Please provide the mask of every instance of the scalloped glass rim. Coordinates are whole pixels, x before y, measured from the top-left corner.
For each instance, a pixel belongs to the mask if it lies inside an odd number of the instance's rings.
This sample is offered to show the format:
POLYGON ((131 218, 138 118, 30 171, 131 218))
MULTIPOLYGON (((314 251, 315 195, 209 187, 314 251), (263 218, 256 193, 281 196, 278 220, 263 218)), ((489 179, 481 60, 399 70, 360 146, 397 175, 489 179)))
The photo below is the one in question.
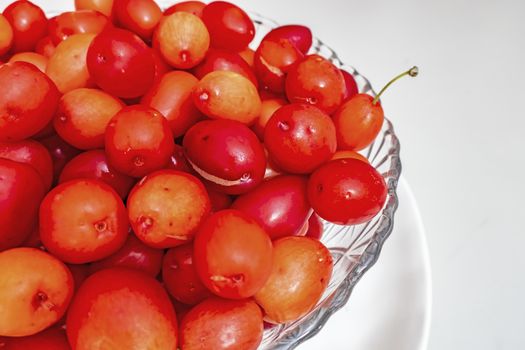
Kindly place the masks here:
MULTIPOLYGON (((326 292, 317 305, 310 313, 298 320, 288 324, 276 326, 265 331, 263 341, 258 350, 290 350, 316 335, 327 322, 331 315, 343 307, 347 302, 354 287, 366 271, 374 265, 378 258, 384 243, 393 230, 394 217, 398 204, 397 187, 402 168, 400 158, 400 145, 391 123, 386 117, 381 131, 375 142, 362 152, 381 173, 388 185, 388 196, 385 206, 377 216, 366 224, 355 226, 342 226, 324 222, 324 233, 322 241, 330 250, 334 258, 334 272, 326 292)), ((317 53, 330 60, 338 67, 346 70, 355 78, 360 93, 367 93, 373 96, 376 95, 369 81, 354 68, 344 64, 334 51, 319 39, 315 38, 310 53, 317 53)), ((256 36, 250 47, 256 48, 266 33, 280 24, 257 13, 249 12, 256 26, 256 36)), ((174 0, 158 0, 159 5, 164 8, 178 2, 174 0)), ((57 15, 61 10, 54 9, 44 9, 47 15, 57 15)), ((48 4, 52 6, 58 4, 48 4)))
MULTIPOLYGON (((330 250, 334 258, 334 272, 328 288, 318 305, 307 315, 300 319, 291 323, 277 326, 265 331, 264 338, 259 350, 287 350, 295 348, 300 344, 317 334, 327 322, 331 315, 343 307, 347 302, 354 287, 366 271, 372 267, 379 257, 383 245, 393 229, 394 217, 398 204, 397 187, 402 168, 400 158, 400 143, 395 133, 391 122, 385 118, 384 126, 375 142, 362 152, 379 171, 384 177, 388 186, 388 197, 384 208, 376 217, 366 224, 354 226, 342 226, 324 222, 325 233, 322 240, 330 250)), ((310 53, 317 53, 331 61, 338 67, 346 70, 355 78, 360 92, 376 95, 369 81, 354 68, 344 64, 334 51, 319 39, 315 38, 310 53)), ((266 33, 280 24, 257 13, 250 13, 258 32, 251 46, 255 49, 266 33)))

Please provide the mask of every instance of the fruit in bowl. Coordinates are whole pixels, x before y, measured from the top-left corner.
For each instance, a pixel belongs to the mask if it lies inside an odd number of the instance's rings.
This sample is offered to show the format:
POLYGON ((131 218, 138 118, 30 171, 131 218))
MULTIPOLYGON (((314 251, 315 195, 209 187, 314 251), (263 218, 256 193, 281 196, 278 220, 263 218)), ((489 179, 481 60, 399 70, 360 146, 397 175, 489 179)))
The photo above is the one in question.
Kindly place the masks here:
MULTIPOLYGON (((256 349, 291 348, 312 335, 347 298, 354 284, 377 258, 382 244, 391 231, 396 204, 395 190, 400 169, 398 141, 378 99, 367 81, 357 71, 341 64, 332 51, 315 38, 307 27, 299 25, 277 26, 226 1, 157 4, 152 0, 76 0, 76 11, 52 13, 24 0, 11 3, 0 16, 0 220, 3 228, 0 237, 0 292, 0 343, 8 349, 38 343, 73 349, 256 349)), ((418 73, 414 68, 393 79, 418 73)))

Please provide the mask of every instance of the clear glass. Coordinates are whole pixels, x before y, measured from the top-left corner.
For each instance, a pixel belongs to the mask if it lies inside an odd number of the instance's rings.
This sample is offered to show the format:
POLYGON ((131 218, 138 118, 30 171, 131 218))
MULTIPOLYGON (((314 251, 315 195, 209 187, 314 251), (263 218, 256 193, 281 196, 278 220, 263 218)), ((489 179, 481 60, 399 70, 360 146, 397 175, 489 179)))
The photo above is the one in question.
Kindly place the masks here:
MULTIPOLYGON (((336 312, 346 304, 354 287, 366 271, 377 261, 384 243, 392 231, 394 222, 394 216, 398 202, 396 191, 401 170, 400 151, 400 145, 390 121, 385 118, 385 123, 376 141, 362 152, 385 178, 388 186, 388 197, 384 208, 374 219, 365 224, 354 226, 341 226, 324 222, 324 232, 322 241, 330 250, 334 258, 334 271, 329 286, 318 304, 309 314, 298 320, 288 324, 276 326, 265 331, 263 341, 259 350, 288 350, 293 349, 303 342, 316 335, 327 322, 332 314, 336 312)), ((338 67, 344 69, 354 76, 361 93, 367 93, 376 96, 369 81, 354 68, 343 63, 334 51, 318 39, 314 39, 314 43, 311 52, 317 53, 333 62, 338 67)), ((255 49, 264 36, 273 28, 279 26, 276 22, 258 14, 249 13, 256 25, 257 35, 251 46, 255 49)), ((44 7, 49 16, 65 11, 56 8, 56 4, 44 7)), ((164 9, 177 1, 171 0, 157 1, 164 9)))

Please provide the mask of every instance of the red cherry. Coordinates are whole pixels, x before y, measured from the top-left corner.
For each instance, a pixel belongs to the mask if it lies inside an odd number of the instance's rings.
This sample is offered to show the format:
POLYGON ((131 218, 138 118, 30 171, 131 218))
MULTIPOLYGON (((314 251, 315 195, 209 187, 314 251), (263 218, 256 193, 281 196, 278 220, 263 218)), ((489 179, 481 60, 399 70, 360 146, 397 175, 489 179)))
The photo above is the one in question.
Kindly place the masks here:
POLYGON ((40 7, 27 0, 18 0, 9 5, 2 13, 11 25, 14 37, 13 45, 11 50, 13 53, 33 51, 39 40, 43 38, 47 33, 47 29, 48 21, 44 13, 40 7))
POLYGON ((122 28, 132 31, 144 40, 148 41, 150 40, 157 25, 162 17, 162 11, 157 3, 153 0, 114 0, 113 8, 117 21, 122 28))
POLYGON ((53 173, 54 181, 57 181, 65 165, 72 159, 76 156, 82 152, 70 145, 62 139, 56 134, 53 134, 45 138, 39 140, 41 144, 45 146, 48 150, 52 158, 53 162, 53 173))
POLYGON ((298 48, 303 54, 307 53, 312 45, 313 39, 311 30, 307 27, 300 25, 285 25, 273 29, 265 36, 263 40, 269 40, 278 41, 282 39, 288 40, 298 48))
POLYGON ((49 36, 53 44, 56 45, 65 40, 70 36, 77 34, 98 34, 104 30, 112 27, 112 24, 108 18, 100 12, 91 10, 79 10, 81 11, 64 12, 57 16, 50 19, 48 26, 49 36))
POLYGON ((345 70, 341 69, 341 72, 343 76, 345 83, 346 88, 343 100, 346 101, 348 100, 357 94, 358 94, 359 90, 356 82, 353 76, 345 70))
POLYGON ((190 13, 198 17, 202 18, 202 13, 204 8, 206 4, 200 1, 184 1, 173 5, 168 8, 164 11, 164 15, 167 16, 176 12, 182 11, 190 13))
POLYGON ((307 237, 313 238, 319 240, 321 240, 323 233, 323 224, 320 218, 317 214, 313 213, 310 218, 308 222, 308 229, 305 235, 307 237))

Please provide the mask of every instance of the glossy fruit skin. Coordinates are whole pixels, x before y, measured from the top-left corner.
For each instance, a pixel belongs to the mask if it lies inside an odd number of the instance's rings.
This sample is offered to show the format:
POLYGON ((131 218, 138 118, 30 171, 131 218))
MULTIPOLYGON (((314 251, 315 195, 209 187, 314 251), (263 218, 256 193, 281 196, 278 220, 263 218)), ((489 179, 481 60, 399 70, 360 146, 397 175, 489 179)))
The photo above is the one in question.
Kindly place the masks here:
POLYGON ((127 201, 129 219, 133 230, 139 239, 149 246, 161 249, 175 247, 191 241, 200 225, 210 212, 210 202, 205 188, 197 178, 189 174, 172 170, 163 170, 150 174, 139 182, 132 190, 127 201))
POLYGON ((33 65, 25 62, 15 62, 0 66, 0 141, 9 141, 7 142, 19 141, 31 137, 41 130, 50 122, 58 106, 59 92, 54 83, 43 73, 33 65))
POLYGON ((247 214, 255 220, 269 235, 272 240, 287 236, 297 235, 306 222, 311 211, 307 196, 307 178, 302 176, 284 175, 267 180, 249 193, 239 196, 232 205, 232 209, 237 209, 247 214))
POLYGON ((131 189, 135 183, 135 179, 116 171, 113 167, 108 164, 107 157, 103 150, 92 150, 80 154, 68 162, 64 167, 60 175, 59 183, 64 183, 76 179, 86 178, 99 180, 104 182, 113 188, 118 193, 121 198, 126 198, 131 189))
POLYGON ((231 205, 233 201, 231 196, 228 195, 210 188, 207 185, 206 189, 208 193, 210 199, 212 212, 216 212, 222 210, 230 208, 231 205))
POLYGON ((45 194, 46 189, 40 175, 32 166, 7 159, 0 158, 0 227, 2 227, 0 238, 0 251, 18 246, 31 234, 36 227, 37 223, 37 216, 39 205, 45 194))
POLYGON ((125 243, 117 252, 106 258, 93 263, 90 266, 90 273, 92 274, 103 269, 118 267, 134 269, 139 270, 155 278, 160 273, 164 254, 164 250, 155 249, 148 246, 143 243, 132 233, 130 233, 125 243))
POLYGON ((257 88, 258 84, 257 79, 253 71, 246 61, 237 53, 226 50, 216 49, 208 49, 205 59, 197 66, 192 71, 198 79, 201 79, 209 73, 216 71, 231 71, 242 75, 253 83, 257 88))
POLYGON ((114 12, 118 23, 122 27, 133 32, 146 41, 150 41, 152 37, 154 30, 161 19, 163 14, 161 9, 154 0, 114 0, 114 12))
POLYGON ((180 331, 180 346, 185 350, 198 350, 203 349, 226 350, 256 350, 261 342, 263 334, 263 323, 261 310, 252 300, 241 300, 235 301, 216 298, 210 298, 195 307, 186 314, 182 321, 180 331))
POLYGON ((77 148, 87 150, 91 149, 104 148, 104 139, 105 131, 112 117, 122 109, 124 105, 123 102, 107 93, 97 89, 80 88, 70 91, 61 97, 57 112, 54 118, 54 127, 57 133, 67 142, 77 148))
POLYGON ((266 159, 264 150, 257 137, 248 127, 239 122, 228 120, 207 120, 195 124, 186 134, 183 141, 187 159, 192 167, 205 181, 210 188, 227 194, 240 194, 248 192, 262 182, 266 166, 266 159))
POLYGON ((343 69, 340 70, 343 76, 345 82, 346 90, 345 88, 345 93, 342 101, 346 101, 353 97, 359 93, 359 90, 356 82, 354 78, 350 73, 343 69))
POLYGON ((187 12, 176 12, 162 18, 154 34, 153 46, 159 51, 164 59, 173 67, 179 69, 189 69, 195 67, 203 60, 210 45, 210 37, 207 28, 199 17, 187 12))
POLYGON ((14 248, 0 253, 0 307, 3 311, 0 315, 0 336, 13 336, 17 337, 33 335, 49 327, 61 318, 65 313, 73 294, 73 279, 71 273, 63 263, 51 255, 35 248, 14 248))
POLYGON ((141 100, 141 104, 154 108, 161 113, 168 120, 172 133, 175 138, 182 136, 192 125, 202 118, 202 114, 196 107, 193 102, 192 95, 192 91, 199 81, 196 77, 189 73, 184 71, 173 71, 164 75, 141 100))
POLYGON ((175 147, 174 151, 166 168, 168 169, 180 171, 189 173, 193 173, 193 170, 189 164, 184 153, 184 148, 181 146, 175 143, 175 147))
POLYGON ((12 2, 2 13, 11 25, 13 31, 14 39, 11 51, 14 53, 32 51, 35 47, 39 40, 47 34, 47 19, 41 8, 29 1, 23 0, 12 2))
POLYGON ((193 255, 193 244, 186 244, 168 250, 163 260, 162 267, 162 278, 166 288, 173 298, 182 303, 189 305, 195 305, 212 296, 212 294, 202 283, 198 275, 194 264, 193 255))
POLYGON ((198 275, 205 286, 215 294, 221 297, 231 299, 242 299, 252 297, 267 282, 272 266, 272 245, 268 234, 248 215, 238 210, 230 209, 214 213, 201 226, 196 236, 194 244, 194 259, 198 275))
POLYGON ((138 36, 129 31, 121 29, 111 29, 103 32, 94 39, 87 53, 87 64, 90 75, 97 85, 105 91, 117 97, 126 98, 135 98, 144 95, 151 87, 154 81, 155 73, 155 63, 152 51, 138 36))
POLYGON ((224 49, 232 51, 240 51, 247 47, 253 39, 255 35, 255 27, 249 16, 240 8, 234 4, 223 1, 213 1, 206 6, 203 11, 202 18, 210 33, 212 47, 224 49))
POLYGON ((113 6, 114 0, 75 0, 75 6, 76 10, 94 10, 99 12, 103 14, 109 18, 112 17, 113 10, 113 6))
POLYGON ((53 42, 50 36, 46 36, 41 39, 40 39, 35 48, 35 52, 49 58, 52 56, 56 48, 56 46, 53 42))
POLYGON ((332 160, 338 159, 342 159, 351 158, 360 160, 366 163, 369 163, 369 161, 366 157, 361 154, 356 152, 357 151, 338 151, 333 155, 332 160))
POLYGON ((17 54, 16 54, 11 57, 8 62, 15 62, 20 61, 30 63, 37 67, 41 72, 45 73, 48 61, 48 59, 44 56, 37 53, 31 52, 22 52, 17 54))
POLYGON ((75 264, 81 264, 91 262, 105 258, 111 255, 121 248, 125 241, 128 233, 128 222, 126 210, 121 198, 110 186, 99 180, 85 179, 77 179, 59 185, 47 194, 42 202, 39 215, 41 240, 47 250, 65 262, 75 264))
POLYGON ((190 13, 197 16, 197 17, 202 18, 202 13, 204 8, 206 4, 200 1, 184 1, 175 4, 171 6, 164 11, 164 15, 167 16, 176 12, 182 11, 190 13))
POLYGON ((381 130, 384 120, 384 113, 380 103, 373 104, 373 97, 367 94, 359 94, 344 103, 334 115, 333 119, 337 129, 338 148, 342 150, 351 150, 358 151, 364 149, 374 141, 381 130))
POLYGON ((32 140, 26 140, 22 141, 8 143, 4 142, 0 142, 0 158, 6 158, 18 162, 27 164, 33 167, 38 173, 46 189, 50 189, 53 178, 53 164, 52 159, 47 149, 42 145, 36 141, 32 140))
POLYGON ((30 336, 13 338, 7 338, 3 347, 0 339, 0 348, 3 350, 29 350, 27 349, 36 350, 71 350, 66 335, 65 330, 57 326, 54 326, 34 335, 30 336))
POLYGON ((264 39, 259 46, 254 56, 254 68, 261 85, 273 92, 282 94, 285 90, 285 79, 287 73, 295 63, 302 59, 304 55, 293 43, 286 39, 264 39))
POLYGON ((265 127, 264 142, 271 158, 279 168, 292 173, 303 174, 310 173, 333 156, 337 148, 335 127, 330 117, 319 109, 313 106, 305 104, 292 104, 279 108, 272 116, 265 127))
POLYGON ((193 99, 196 106, 199 110, 211 119, 226 119, 239 121, 247 125, 253 124, 259 115, 261 110, 261 101, 257 89, 253 83, 242 75, 231 71, 215 71, 208 74, 198 83, 193 92, 193 99))
POLYGON ((64 12, 57 16, 52 18, 49 20, 48 29, 49 35, 52 41, 55 45, 59 45, 63 41, 72 35, 79 34, 98 34, 107 29, 112 27, 111 21, 103 14, 94 10, 77 10, 79 11, 64 12))
POLYGON ((0 56, 4 55, 5 54, 10 50, 13 43, 14 36, 12 27, 11 25, 4 15, 0 14, 0 56))
POLYGON ((107 346, 117 349, 154 349, 177 350, 177 322, 174 310, 167 293, 155 279, 141 272, 129 269, 119 268, 113 268, 100 271, 89 277, 80 288, 74 298, 69 311, 66 325, 68 338, 73 350, 84 350, 100 348, 100 341, 105 339, 107 346))
POLYGON ((65 165, 72 159, 76 156, 82 152, 70 145, 62 139, 56 134, 51 135, 46 137, 39 140, 39 142, 47 148, 52 158, 53 162, 53 174, 54 182, 58 181, 58 179, 65 165))
POLYGON ((261 106, 261 111, 259 116, 256 121, 252 127, 252 129, 257 135, 261 141, 264 141, 264 134, 266 126, 271 117, 272 117, 273 113, 283 106, 287 104, 287 101, 283 99, 268 99, 262 101, 261 106))
POLYGON ((332 257, 328 249, 319 241, 308 237, 286 237, 274 242, 273 247, 273 265, 272 272, 268 281, 265 285, 255 296, 255 301, 265 310, 265 321, 272 323, 284 323, 296 320, 303 316, 313 309, 326 289, 331 278, 333 267, 332 257))
POLYGON ((248 47, 247 48, 243 50, 238 52, 238 53, 249 66, 253 69, 254 63, 254 59, 255 51, 248 47))
POLYGON ((76 34, 69 37, 58 45, 49 60, 46 69, 46 73, 54 82, 59 90, 63 94, 75 89, 94 86, 86 62, 86 56, 89 48, 95 37, 95 34, 76 34))
POLYGON ((372 165, 356 159, 337 159, 329 162, 319 168, 311 175, 308 185, 308 195, 310 203, 317 214, 324 219, 333 223, 344 225, 354 225, 366 222, 373 218, 382 208, 387 198, 387 187, 384 179, 372 165))
POLYGON ((317 214, 313 213, 310 217, 308 223, 308 229, 305 235, 307 237, 309 237, 314 239, 321 240, 321 239, 323 235, 323 224, 320 218, 317 214))
POLYGON ((307 55, 303 60, 299 62, 290 69, 287 75, 285 83, 286 94, 290 102, 295 103, 307 103, 316 106, 328 114, 334 113, 341 104, 346 90, 344 78, 340 70, 328 60, 318 55, 307 55))
POLYGON ((153 171, 162 169, 167 165, 174 150, 174 140, 167 120, 157 111, 146 106, 136 105, 124 108, 112 118, 106 130, 105 141, 105 148, 109 163, 118 171, 126 175, 139 178, 144 176, 153 171))
POLYGON ((271 40, 278 41, 282 39, 288 40, 298 48, 303 54, 307 54, 310 49, 312 45, 313 38, 311 30, 307 27, 300 25, 285 25, 273 29, 265 36, 263 40, 271 40))

